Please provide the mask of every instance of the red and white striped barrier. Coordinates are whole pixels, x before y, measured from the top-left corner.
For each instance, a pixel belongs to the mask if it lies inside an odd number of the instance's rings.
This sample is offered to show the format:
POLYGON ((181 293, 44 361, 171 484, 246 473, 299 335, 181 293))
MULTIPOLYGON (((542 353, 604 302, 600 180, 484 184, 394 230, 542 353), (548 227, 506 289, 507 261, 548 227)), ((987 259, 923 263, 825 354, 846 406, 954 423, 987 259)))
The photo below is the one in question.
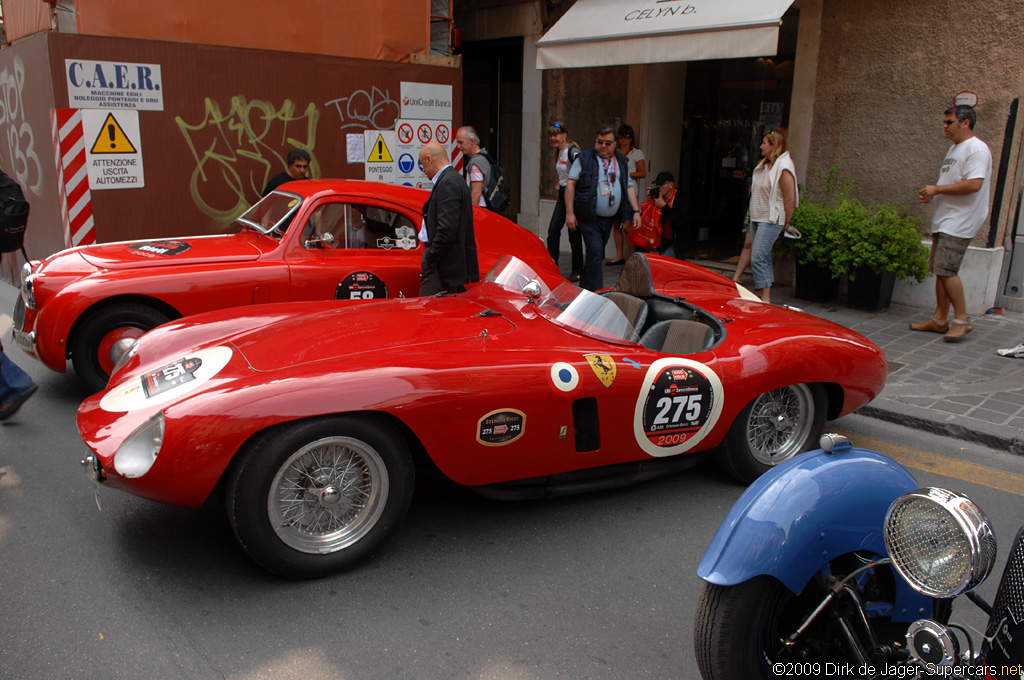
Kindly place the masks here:
POLYGON ((58 182, 60 205, 64 231, 65 246, 91 245, 96 242, 86 159, 86 152, 81 113, 79 109, 51 109, 51 122, 58 182))

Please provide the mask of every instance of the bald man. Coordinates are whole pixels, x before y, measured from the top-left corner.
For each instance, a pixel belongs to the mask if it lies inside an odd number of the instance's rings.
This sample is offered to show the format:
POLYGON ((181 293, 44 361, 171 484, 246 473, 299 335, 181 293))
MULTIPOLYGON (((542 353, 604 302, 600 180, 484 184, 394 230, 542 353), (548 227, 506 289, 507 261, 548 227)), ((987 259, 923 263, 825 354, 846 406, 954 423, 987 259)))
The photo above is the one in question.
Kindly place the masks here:
POLYGON ((420 149, 419 160, 427 177, 433 182, 433 188, 429 199, 423 208, 424 226, 419 235, 426 245, 422 259, 420 296, 429 296, 441 293, 457 293, 465 291, 465 283, 479 280, 479 268, 473 223, 473 213, 471 193, 468 186, 450 164, 445 149, 437 143, 430 143, 420 149))

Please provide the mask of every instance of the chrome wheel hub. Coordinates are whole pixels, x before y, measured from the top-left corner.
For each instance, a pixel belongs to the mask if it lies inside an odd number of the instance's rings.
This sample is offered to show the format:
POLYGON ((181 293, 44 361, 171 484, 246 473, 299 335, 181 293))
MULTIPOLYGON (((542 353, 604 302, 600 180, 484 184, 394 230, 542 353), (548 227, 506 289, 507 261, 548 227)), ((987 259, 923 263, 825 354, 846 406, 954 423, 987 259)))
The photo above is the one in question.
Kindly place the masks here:
POLYGON ((294 453, 280 468, 271 485, 267 504, 268 516, 277 536, 291 548, 307 553, 328 553, 353 545, 373 528, 384 509, 388 494, 388 476, 383 460, 375 450, 363 441, 345 437, 329 437, 309 444, 294 453))
POLYGON ((788 459, 800 452, 807 440, 814 420, 814 400, 809 388, 803 384, 776 389, 760 395, 752 406, 747 427, 747 440, 754 458, 764 465, 775 465, 788 459))

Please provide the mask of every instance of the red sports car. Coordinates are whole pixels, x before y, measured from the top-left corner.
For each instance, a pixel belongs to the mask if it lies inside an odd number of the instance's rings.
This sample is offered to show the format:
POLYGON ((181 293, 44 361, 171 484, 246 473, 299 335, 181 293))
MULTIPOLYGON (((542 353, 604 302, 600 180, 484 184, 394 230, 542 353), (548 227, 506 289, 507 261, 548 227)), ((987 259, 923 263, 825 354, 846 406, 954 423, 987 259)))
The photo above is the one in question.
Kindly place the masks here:
POLYGON ((78 428, 91 453, 82 463, 97 482, 153 500, 188 507, 200 506, 215 490, 225 497, 229 520, 242 546, 263 567, 289 577, 314 577, 352 565, 381 543, 404 515, 410 501, 416 460, 428 461, 453 481, 498 498, 543 497, 624 484, 690 466, 708 450, 725 469, 744 482, 817 443, 825 421, 861 407, 882 389, 886 375, 885 355, 871 342, 851 330, 798 311, 766 304, 724 277, 675 260, 638 254, 630 258, 614 290, 598 295, 562 281, 557 287, 515 257, 502 258, 482 283, 461 295, 376 302, 277 304, 214 312, 170 322, 142 337, 121 359, 106 390, 85 400, 78 413, 78 428))
MULTIPOLYGON (((78 375, 93 392, 104 388, 112 368, 111 351, 121 339, 133 339, 169 320, 211 310, 262 303, 341 299, 365 300, 418 295, 422 244, 417 237, 428 192, 407 187, 360 181, 310 180, 286 184, 237 219, 237 234, 104 244, 70 249, 25 265, 22 275, 22 296, 14 311, 14 339, 23 350, 57 372, 65 372, 69 357, 78 375)), ((481 274, 489 270, 503 253, 515 253, 545 275, 559 275, 541 240, 507 219, 475 207, 474 220, 481 274)))

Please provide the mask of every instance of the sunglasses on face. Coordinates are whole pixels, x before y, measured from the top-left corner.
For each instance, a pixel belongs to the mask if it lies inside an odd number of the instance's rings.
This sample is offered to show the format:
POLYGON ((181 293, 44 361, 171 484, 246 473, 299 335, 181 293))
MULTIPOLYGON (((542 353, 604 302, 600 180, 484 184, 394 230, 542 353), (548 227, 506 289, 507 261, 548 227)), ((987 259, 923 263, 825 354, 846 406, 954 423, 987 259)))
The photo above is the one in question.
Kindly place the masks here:
POLYGON ((597 139, 596 144, 600 146, 611 146, 615 144, 615 141, 598 140, 597 139))
POLYGON ((961 121, 957 120, 959 119, 953 119, 949 120, 944 120, 942 125, 947 126, 954 125, 961 121))

